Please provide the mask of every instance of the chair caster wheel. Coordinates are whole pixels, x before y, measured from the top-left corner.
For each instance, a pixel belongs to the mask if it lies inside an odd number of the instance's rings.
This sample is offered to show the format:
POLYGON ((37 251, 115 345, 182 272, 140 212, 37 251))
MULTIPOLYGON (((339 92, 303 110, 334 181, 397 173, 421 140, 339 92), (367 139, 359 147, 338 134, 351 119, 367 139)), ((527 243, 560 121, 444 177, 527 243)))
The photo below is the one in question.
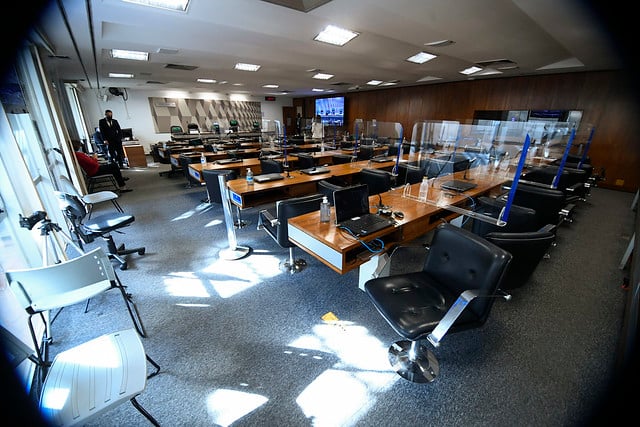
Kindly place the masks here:
POLYGON ((145 253, 145 249, 142 249, 138 251, 138 255, 144 255, 145 253))
POLYGON ((127 263, 125 263, 120 266, 120 270, 127 270, 128 266, 127 263))

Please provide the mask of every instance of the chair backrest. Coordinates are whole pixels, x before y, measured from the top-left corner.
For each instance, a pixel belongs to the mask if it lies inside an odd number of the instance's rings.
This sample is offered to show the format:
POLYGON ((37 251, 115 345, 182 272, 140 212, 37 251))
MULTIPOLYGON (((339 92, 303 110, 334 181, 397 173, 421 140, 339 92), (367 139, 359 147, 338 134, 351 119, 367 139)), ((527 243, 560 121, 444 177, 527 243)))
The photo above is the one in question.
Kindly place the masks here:
POLYGON ((369 191, 369 195, 373 195, 385 192, 390 190, 392 185, 392 175, 388 172, 384 170, 363 168, 358 175, 358 180, 360 183, 367 184, 369 191))
MULTIPOLYGON (((532 185, 520 182, 517 188, 512 202, 517 205, 531 208, 535 210, 538 218, 538 222, 537 226, 541 227, 547 224, 551 224, 558 225, 561 221, 560 211, 566 205, 566 199, 565 195, 561 190, 532 185)), ((504 184, 510 188, 511 182, 504 184)))
POLYGON ((227 169, 219 170, 203 169, 202 174, 206 187, 209 199, 210 202, 217 203, 222 203, 221 191, 219 184, 219 175, 226 175, 226 181, 238 178, 237 177, 237 173, 233 170, 227 169))
POLYGON ((358 147, 358 151, 357 156, 359 160, 367 160, 372 158, 374 154, 374 146, 361 145, 358 147))
POLYGON ((555 237, 554 233, 545 231, 535 231, 531 232, 510 233, 506 232, 491 232, 484 236, 484 238, 509 252, 513 257, 506 275, 501 286, 502 289, 511 289, 520 287, 527 282, 553 242, 555 237))
POLYGON ((282 173, 284 170, 282 163, 277 161, 273 159, 267 159, 264 158, 260 159, 261 169, 261 174, 274 173, 282 173))
POLYGON ((295 245, 288 239, 288 219, 311 212, 319 210, 323 198, 323 194, 314 194, 287 199, 276 202, 276 217, 278 221, 276 233, 276 242, 282 247, 291 247, 295 245))
POLYGON ((316 166, 314 157, 308 154, 299 153, 298 155, 297 153, 297 161, 298 167, 299 169, 303 169, 312 168, 316 166))
POLYGON ((452 327, 451 331, 461 330, 483 324, 487 319, 495 299, 496 291, 502 284, 507 269, 512 257, 509 253, 483 238, 467 230, 445 223, 435 229, 428 254, 423 269, 426 274, 438 283, 450 289, 456 296, 467 290, 478 290, 484 297, 475 298, 466 309, 473 312, 473 323, 456 322, 452 327))
POLYGON ((78 257, 63 261, 59 263, 37 268, 9 271, 5 272, 7 283, 21 305, 27 312, 32 313, 55 309, 82 302, 110 288, 116 277, 110 260, 101 248, 97 248, 78 257))
POLYGON ((175 126, 171 126, 170 131, 171 134, 183 133, 183 130, 181 126, 173 125, 175 126))
POLYGON ((343 154, 336 154, 332 156, 332 164, 343 164, 351 162, 352 158, 352 156, 351 155, 343 154))
POLYGON ((424 175, 423 170, 419 166, 415 165, 411 165, 404 163, 398 163, 398 174, 396 184, 397 185, 413 184, 421 182, 424 175))
MULTIPOLYGON (((480 220, 474 218, 471 229, 473 233, 483 237, 490 232, 515 232, 536 231, 539 227, 535 209, 521 206, 512 205, 509 212, 506 225, 500 226, 480 220)), ((474 210, 474 212, 497 219, 502 211, 506 203, 504 200, 483 196, 477 199, 478 206, 474 210)))
POLYGON ((317 188, 318 192, 324 196, 326 196, 329 201, 332 207, 334 203, 333 193, 337 190, 342 189, 345 187, 331 182, 327 180, 322 180, 317 183, 317 188))

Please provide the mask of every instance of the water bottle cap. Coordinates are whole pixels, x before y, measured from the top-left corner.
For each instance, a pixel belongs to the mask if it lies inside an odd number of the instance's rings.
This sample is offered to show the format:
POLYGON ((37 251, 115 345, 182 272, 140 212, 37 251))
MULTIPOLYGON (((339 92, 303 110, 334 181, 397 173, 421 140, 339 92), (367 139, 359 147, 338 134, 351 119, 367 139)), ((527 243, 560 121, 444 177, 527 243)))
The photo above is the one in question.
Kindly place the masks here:
POLYGON ((328 202, 328 200, 327 196, 324 196, 323 198, 323 202, 328 202))

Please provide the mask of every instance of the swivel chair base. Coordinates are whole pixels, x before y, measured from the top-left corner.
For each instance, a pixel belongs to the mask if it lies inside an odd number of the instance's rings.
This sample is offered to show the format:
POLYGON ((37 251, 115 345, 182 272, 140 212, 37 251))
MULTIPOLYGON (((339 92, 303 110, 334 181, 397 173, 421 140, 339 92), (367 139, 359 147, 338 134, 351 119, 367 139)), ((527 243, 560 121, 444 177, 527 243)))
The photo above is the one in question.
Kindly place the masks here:
POLYGON ((121 270, 126 270, 128 267, 127 261, 121 256, 136 253, 139 255, 144 255, 146 251, 146 247, 141 247, 130 249, 126 249, 124 244, 122 244, 118 247, 116 247, 114 242, 110 235, 107 235, 102 238, 107 241, 108 251, 108 257, 113 260, 117 261, 119 265, 121 270))
POLYGON ((290 248, 290 255, 288 259, 281 261, 279 266, 282 271, 292 274, 298 273, 304 270, 307 266, 306 262, 303 258, 294 259, 291 253, 293 248, 290 248))
POLYGON ((420 383, 433 382, 439 373, 439 364, 434 354, 425 346, 416 341, 402 340, 404 341, 398 341, 391 345, 388 352, 388 358, 393 369, 402 377, 411 382, 420 383))

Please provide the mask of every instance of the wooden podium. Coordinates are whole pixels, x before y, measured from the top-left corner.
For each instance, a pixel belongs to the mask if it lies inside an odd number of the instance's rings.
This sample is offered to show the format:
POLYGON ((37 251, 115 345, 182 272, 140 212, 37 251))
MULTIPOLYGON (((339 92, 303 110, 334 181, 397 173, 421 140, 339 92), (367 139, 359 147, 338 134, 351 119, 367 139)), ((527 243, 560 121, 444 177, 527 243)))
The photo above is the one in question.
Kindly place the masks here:
POLYGON ((143 146, 139 144, 123 144, 123 148, 125 156, 128 159, 129 167, 147 167, 147 162, 146 157, 143 146))

